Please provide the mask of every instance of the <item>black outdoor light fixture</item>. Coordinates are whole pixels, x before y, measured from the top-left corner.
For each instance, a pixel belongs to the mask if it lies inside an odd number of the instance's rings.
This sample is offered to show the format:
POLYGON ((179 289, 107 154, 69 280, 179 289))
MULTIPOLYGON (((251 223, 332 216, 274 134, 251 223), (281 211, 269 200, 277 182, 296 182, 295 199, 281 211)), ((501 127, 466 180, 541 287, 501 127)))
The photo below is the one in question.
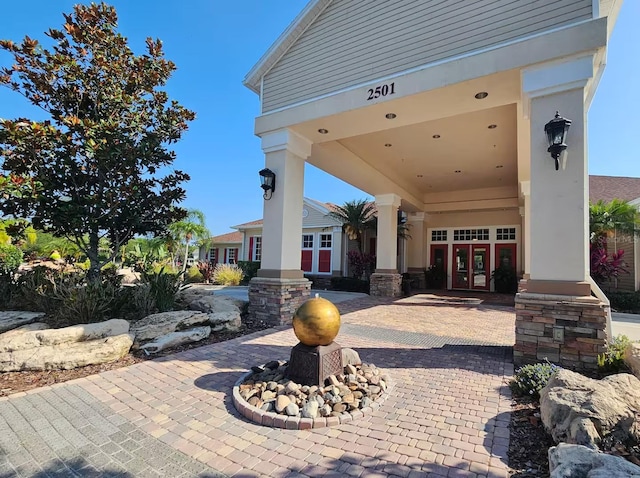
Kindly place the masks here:
POLYGON ((567 145, 565 142, 566 136, 572 121, 560 116, 558 111, 557 111, 554 118, 545 125, 545 132, 547 136, 549 146, 547 150, 555 160, 555 169, 559 170, 559 158, 563 151, 567 149, 567 145))
POLYGON ((274 172, 267 168, 263 168, 259 173, 261 181, 261 187, 264 191, 263 198, 267 200, 271 199, 272 195, 275 190, 276 176, 274 172))

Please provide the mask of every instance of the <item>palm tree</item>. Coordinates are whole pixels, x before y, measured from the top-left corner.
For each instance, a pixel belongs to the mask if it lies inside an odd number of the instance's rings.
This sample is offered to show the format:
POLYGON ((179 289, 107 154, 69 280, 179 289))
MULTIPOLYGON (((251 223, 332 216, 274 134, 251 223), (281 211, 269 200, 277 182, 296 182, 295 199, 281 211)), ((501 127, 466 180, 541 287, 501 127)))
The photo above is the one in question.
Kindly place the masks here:
POLYGON ((363 200, 346 201, 342 206, 335 206, 335 209, 327 214, 332 218, 336 219, 342 223, 342 229, 349 239, 357 241, 358 249, 361 254, 363 251, 363 246, 362 242, 365 231, 375 228, 375 214, 376 210, 374 204, 363 200))
POLYGON ((169 226, 169 231, 175 240, 184 245, 184 256, 182 274, 186 271, 190 244, 192 240, 201 241, 208 240, 211 235, 205 224, 205 215, 200 211, 195 209, 191 209, 187 211, 187 216, 182 220, 174 223, 169 226))
POLYGON ((590 218, 590 241, 594 243, 605 238, 617 235, 618 233, 631 236, 640 235, 640 213, 637 207, 619 199, 615 199, 607 203, 601 200, 596 203, 592 203, 589 208, 590 218))

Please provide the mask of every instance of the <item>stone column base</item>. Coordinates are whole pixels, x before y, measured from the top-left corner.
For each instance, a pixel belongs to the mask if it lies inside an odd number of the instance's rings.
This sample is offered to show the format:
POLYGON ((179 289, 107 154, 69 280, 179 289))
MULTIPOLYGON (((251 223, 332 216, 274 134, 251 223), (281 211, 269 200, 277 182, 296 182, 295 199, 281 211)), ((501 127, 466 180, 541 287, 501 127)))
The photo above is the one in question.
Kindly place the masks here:
POLYGON ((376 272, 371 275, 370 280, 370 295, 380 297, 402 297, 402 289, 401 285, 402 281, 402 276, 397 273, 380 273, 376 272))
POLYGON ((516 342, 514 346, 514 365, 518 366, 547 360, 569 369, 580 371, 597 369, 597 355, 604 352, 607 339, 607 326, 608 306, 601 302, 597 298, 588 296, 570 296, 542 294, 519 292, 515 297, 516 319, 516 342))
POLYGON ((254 277, 249 284, 249 314, 252 318, 261 320, 270 325, 275 326, 291 324, 293 315, 299 306, 310 297, 311 282, 306 279, 289 279, 254 277))

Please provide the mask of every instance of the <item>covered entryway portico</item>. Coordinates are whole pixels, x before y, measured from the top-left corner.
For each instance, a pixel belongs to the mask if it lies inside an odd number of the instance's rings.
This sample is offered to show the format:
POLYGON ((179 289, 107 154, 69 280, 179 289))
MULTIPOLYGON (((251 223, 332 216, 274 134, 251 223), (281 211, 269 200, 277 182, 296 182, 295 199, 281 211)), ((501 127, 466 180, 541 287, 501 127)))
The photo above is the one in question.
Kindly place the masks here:
MULTIPOLYGON (((374 196, 378 211, 377 262, 371 281, 371 295, 399 296, 402 270, 398 270, 397 210, 407 212, 411 238, 406 244, 403 264, 411 272, 439 265, 445 272, 443 287, 492 291, 491 273, 502 261, 514 267, 523 279, 519 308, 532 318, 534 310, 561 310, 553 304, 572 302, 602 318, 600 301, 590 297, 588 234, 587 110, 603 68, 608 36, 616 13, 608 2, 564 1, 559 13, 557 1, 517 2, 518 8, 476 1, 438 7, 418 2, 409 8, 402 2, 381 2, 381 18, 373 19, 365 2, 313 1, 247 76, 244 83, 261 95, 262 114, 256 118, 256 132, 262 139, 266 167, 275 172, 277 188, 264 204, 263 265, 250 287, 251 312, 286 322, 310 288, 299 267, 304 167, 306 161, 374 196), (544 126, 558 112, 573 121, 558 171, 548 152, 544 126), (425 27, 446 21, 450 27, 439 35, 425 36, 425 27), (517 17, 520 29, 506 28, 517 17), (375 37, 375 24, 387 42, 375 37), (349 21, 363 28, 352 30, 349 21), (395 27, 399 36, 387 34, 395 27), (392 3, 402 10, 387 8, 392 3)), ((540 342, 524 337, 521 357, 536 359, 540 342)), ((521 330, 544 332, 549 322, 542 319, 521 330)), ((552 360, 561 353, 552 341, 545 350, 552 360)))

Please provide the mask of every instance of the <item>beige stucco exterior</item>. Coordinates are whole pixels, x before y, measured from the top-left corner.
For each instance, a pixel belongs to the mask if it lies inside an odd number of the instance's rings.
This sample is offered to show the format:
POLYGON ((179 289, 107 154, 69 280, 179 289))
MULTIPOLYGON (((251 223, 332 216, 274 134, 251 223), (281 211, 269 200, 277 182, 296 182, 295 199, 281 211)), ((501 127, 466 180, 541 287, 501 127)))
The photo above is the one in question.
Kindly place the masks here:
POLYGON ((259 94, 262 113, 255 120, 255 133, 262 138, 266 166, 276 172, 279 188, 264 206, 263 248, 269 251, 269 261, 263 264, 262 277, 300 278, 300 258, 294 246, 301 234, 303 166, 306 161, 375 197, 378 214, 377 247, 377 272, 385 280, 400 272, 424 270, 433 264, 433 245, 446 246, 447 288, 486 284, 485 291, 495 287, 487 280, 499 254, 513 254, 513 264, 531 293, 577 295, 589 295, 587 112, 605 65, 607 42, 622 2, 611 0, 558 0, 501 2, 466 1, 446 2, 350 2, 346 0, 314 0, 308 6, 244 79, 247 86, 259 94), (557 111, 572 121, 559 171, 547 151, 544 127, 557 111), (396 225, 398 208, 406 213, 412 238, 398 248, 396 225), (480 277, 459 278, 471 266, 485 268, 480 277), (498 252, 500 244, 509 251, 498 252))

